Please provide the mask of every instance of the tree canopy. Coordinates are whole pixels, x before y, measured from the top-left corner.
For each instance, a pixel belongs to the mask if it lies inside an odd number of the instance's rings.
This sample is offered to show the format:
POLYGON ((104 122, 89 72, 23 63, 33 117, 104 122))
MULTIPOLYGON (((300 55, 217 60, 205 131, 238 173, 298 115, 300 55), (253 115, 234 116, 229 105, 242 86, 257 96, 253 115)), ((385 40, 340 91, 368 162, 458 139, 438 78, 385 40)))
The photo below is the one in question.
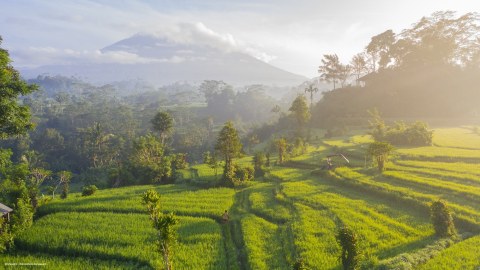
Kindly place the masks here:
MULTIPOLYGON (((30 121, 30 111, 28 106, 20 104, 18 98, 29 94, 36 90, 36 86, 27 84, 26 82, 22 80, 19 73, 11 66, 11 62, 8 51, 0 47, 0 138, 6 138, 10 136, 24 134, 34 126, 30 121)), ((2 39, 0 35, 0 46, 2 42, 2 39)))

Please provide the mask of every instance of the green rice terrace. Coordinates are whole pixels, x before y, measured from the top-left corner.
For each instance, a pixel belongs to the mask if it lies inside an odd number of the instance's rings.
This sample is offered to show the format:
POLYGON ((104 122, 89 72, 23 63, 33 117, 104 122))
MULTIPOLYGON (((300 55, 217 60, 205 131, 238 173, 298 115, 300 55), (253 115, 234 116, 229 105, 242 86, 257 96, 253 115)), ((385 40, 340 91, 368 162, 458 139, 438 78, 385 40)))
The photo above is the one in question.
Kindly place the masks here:
MULTIPOLYGON (((347 136, 316 140, 310 143, 306 154, 291 158, 280 166, 272 155, 272 165, 266 175, 236 188, 217 187, 221 169, 217 173, 206 164, 194 165, 181 171, 182 177, 176 184, 148 186, 136 186, 100 190, 92 196, 84 197, 74 192, 66 200, 55 199, 39 208, 33 225, 15 239, 15 253, 0 256, 0 265, 7 263, 33 262, 43 264, 38 268, 53 269, 162 269, 162 257, 155 247, 155 232, 141 199, 143 192, 153 188, 161 194, 162 211, 167 212, 173 211, 179 218, 177 243, 174 248, 173 258, 175 269, 292 269, 299 257, 309 269, 343 269, 339 256, 341 250, 334 236, 340 227, 347 226, 357 234, 361 269, 480 269, 480 136, 467 127, 435 129, 432 147, 397 148, 391 156, 384 172, 380 173, 365 156, 365 150, 371 139, 364 131, 353 132, 347 136), (453 238, 439 238, 435 236, 429 213, 429 204, 438 199, 445 200, 452 211, 458 236, 453 238), (328 154, 342 152, 349 160, 348 165, 343 159, 334 159, 335 168, 331 170, 321 169, 328 154), (225 210, 229 211, 230 219, 225 225, 220 218, 225 210)), ((246 156, 236 162, 251 163, 252 157, 246 156)))

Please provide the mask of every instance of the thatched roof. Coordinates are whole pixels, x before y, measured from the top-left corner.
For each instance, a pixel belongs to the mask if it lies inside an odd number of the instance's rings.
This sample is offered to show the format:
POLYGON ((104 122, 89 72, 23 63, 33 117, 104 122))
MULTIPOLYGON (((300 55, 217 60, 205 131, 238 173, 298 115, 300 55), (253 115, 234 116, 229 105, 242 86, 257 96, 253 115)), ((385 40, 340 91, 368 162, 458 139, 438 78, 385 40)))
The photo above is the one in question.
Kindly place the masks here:
POLYGON ((0 215, 3 216, 8 213, 12 212, 14 210, 5 205, 1 203, 0 204, 0 215))

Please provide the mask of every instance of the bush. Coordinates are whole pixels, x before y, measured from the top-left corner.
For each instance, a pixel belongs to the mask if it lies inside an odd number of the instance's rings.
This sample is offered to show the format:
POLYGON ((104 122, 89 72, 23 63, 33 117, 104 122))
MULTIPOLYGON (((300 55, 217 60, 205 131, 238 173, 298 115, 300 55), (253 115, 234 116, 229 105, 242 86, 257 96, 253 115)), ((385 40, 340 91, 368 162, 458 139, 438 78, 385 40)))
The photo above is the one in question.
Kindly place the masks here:
POLYGON ((266 163, 266 155, 262 152, 256 152, 253 158, 253 163, 254 167, 255 177, 263 177, 265 173, 264 168, 264 167, 266 163))
POLYGON ((343 265, 343 270, 351 270, 356 269, 358 262, 357 238, 356 234, 350 229, 345 227, 344 227, 337 232, 336 237, 337 242, 341 246, 342 252, 340 256, 340 259, 343 265))
POLYGON ((236 180, 241 181, 249 181, 254 179, 254 176, 255 172, 254 168, 250 166, 240 167, 239 165, 235 164, 235 170, 234 168, 235 174, 235 176, 236 180))
POLYGON ((82 189, 82 196, 89 196, 94 194, 98 189, 95 185, 87 185, 89 186, 84 186, 82 189))
POLYGON ((182 153, 178 153, 172 156, 173 161, 174 169, 185 169, 188 165, 187 161, 186 160, 186 155, 188 154, 182 153))
POLYGON ((375 125, 372 129, 370 133, 376 141, 385 141, 395 145, 410 146, 416 146, 431 145, 433 137, 433 131, 428 129, 428 125, 424 122, 420 121, 417 121, 409 125, 401 121, 399 122, 395 122, 394 126, 389 126, 382 124, 375 125))
POLYGON ((446 202, 442 200, 438 200, 431 204, 431 219, 437 236, 444 237, 452 236, 456 234, 455 226, 454 225, 452 216, 446 202))

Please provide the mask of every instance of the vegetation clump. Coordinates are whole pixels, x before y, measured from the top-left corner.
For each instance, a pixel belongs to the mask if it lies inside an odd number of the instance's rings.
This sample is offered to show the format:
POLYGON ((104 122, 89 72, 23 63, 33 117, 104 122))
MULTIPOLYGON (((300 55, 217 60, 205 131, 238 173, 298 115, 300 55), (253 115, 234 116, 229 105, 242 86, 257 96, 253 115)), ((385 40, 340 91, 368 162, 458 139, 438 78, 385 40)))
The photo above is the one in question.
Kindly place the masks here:
POLYGON ((387 142, 377 142, 377 141, 370 144, 367 150, 367 154, 372 157, 375 161, 377 165, 379 171, 382 172, 385 168, 385 164, 388 160, 389 153, 393 150, 393 146, 387 142))
POLYGON ((454 226, 453 218, 449 209, 446 202, 442 200, 439 200, 432 203, 430 207, 431 213, 431 218, 435 231, 436 235, 440 237, 449 237, 456 234, 455 224, 454 226))
POLYGON ((427 123, 421 121, 417 121, 409 125, 402 121, 397 121, 391 126, 386 125, 376 109, 371 113, 373 119, 370 121, 370 135, 377 141, 389 142, 394 145, 405 146, 425 146, 432 145, 433 135, 433 131, 428 129, 427 123))
POLYGON ((172 247, 176 241, 176 226, 179 221, 177 217, 173 213, 163 214, 161 211, 160 199, 160 195, 154 190, 148 190, 143 194, 142 199, 143 203, 146 207, 153 225, 153 226, 158 232, 156 241, 159 250, 163 256, 165 270, 169 270, 173 269, 172 254, 172 247))
POLYGON ((337 232, 336 237, 337 242, 341 247, 342 253, 341 251, 340 259, 342 263, 344 270, 354 270, 358 263, 358 257, 357 238, 356 234, 348 227, 343 227, 337 232))
POLYGON ((95 185, 87 185, 89 186, 84 186, 82 189, 82 196, 90 196, 94 194, 98 189, 95 185))

